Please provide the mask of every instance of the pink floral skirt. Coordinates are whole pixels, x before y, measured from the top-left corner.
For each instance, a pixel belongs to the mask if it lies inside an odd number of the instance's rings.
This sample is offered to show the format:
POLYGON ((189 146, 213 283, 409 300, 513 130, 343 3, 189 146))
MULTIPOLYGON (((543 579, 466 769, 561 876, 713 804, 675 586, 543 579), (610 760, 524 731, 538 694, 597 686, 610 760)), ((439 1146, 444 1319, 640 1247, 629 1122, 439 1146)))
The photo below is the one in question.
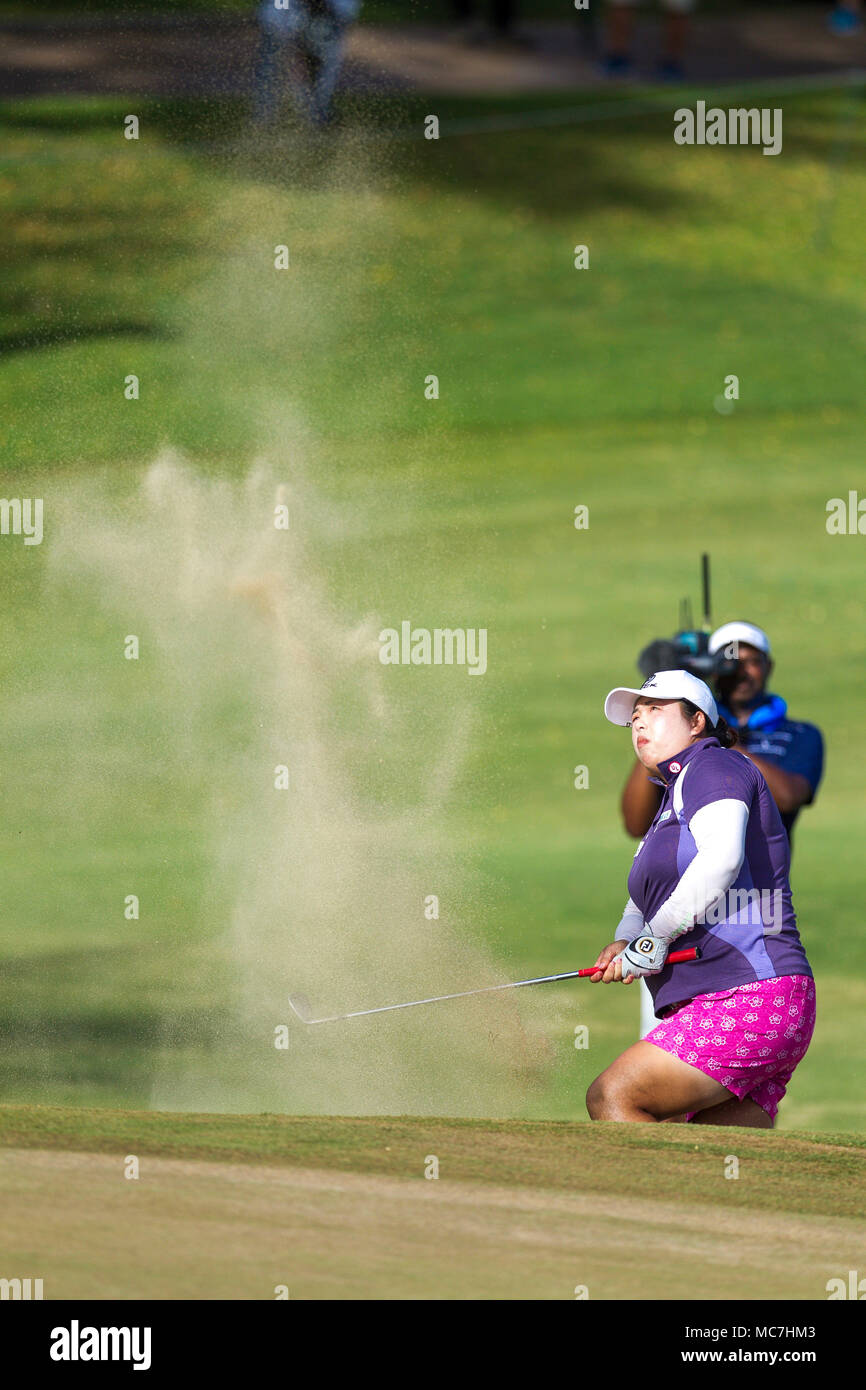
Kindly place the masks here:
POLYGON ((816 1011, 814 981, 810 976, 788 975, 746 984, 733 989, 704 994, 671 1009, 646 1036, 647 1040, 715 1079, 738 1099, 751 1098, 773 1119, 794 1070, 808 1048, 814 1028, 816 1011))

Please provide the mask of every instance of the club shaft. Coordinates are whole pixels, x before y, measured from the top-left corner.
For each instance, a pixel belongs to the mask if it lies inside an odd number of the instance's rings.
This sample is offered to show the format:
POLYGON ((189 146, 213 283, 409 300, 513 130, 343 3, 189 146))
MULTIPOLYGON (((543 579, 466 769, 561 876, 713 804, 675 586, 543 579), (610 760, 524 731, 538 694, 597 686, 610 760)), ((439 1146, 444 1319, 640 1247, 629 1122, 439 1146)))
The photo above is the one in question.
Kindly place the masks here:
MULTIPOLYGON (((306 1020, 311 1024, 326 1023, 391 1011, 395 1011, 427 1004, 549 982, 585 977, 597 973, 601 967, 595 966, 575 971, 528 979, 522 981, 485 987, 411 1001, 338 1015, 306 1020)), ((672 953, 667 957, 667 964, 679 963, 699 958, 700 953, 698 949, 692 948, 672 953)))

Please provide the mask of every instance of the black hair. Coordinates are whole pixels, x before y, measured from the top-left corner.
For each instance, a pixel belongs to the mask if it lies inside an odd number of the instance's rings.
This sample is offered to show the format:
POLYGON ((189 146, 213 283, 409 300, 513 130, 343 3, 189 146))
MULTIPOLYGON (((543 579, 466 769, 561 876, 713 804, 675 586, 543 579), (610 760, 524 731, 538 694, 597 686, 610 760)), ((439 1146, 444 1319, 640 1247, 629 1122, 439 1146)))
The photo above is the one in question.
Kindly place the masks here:
POLYGON ((705 722, 704 729, 699 738, 715 737, 723 748, 733 747, 738 741, 739 737, 737 731, 729 725, 724 718, 720 717, 714 728, 709 723, 709 718, 704 711, 690 701, 683 698, 679 702, 687 718, 692 719, 697 713, 703 713, 705 722))

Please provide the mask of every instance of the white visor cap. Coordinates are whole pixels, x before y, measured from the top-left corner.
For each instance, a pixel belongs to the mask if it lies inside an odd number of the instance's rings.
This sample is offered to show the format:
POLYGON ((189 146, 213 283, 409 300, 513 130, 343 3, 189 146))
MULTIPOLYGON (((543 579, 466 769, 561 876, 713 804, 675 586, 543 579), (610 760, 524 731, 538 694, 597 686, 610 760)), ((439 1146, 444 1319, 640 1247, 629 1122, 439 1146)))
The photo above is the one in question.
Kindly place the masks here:
POLYGON ((712 694, 706 683, 683 669, 658 672, 652 674, 640 688, 618 688, 611 691, 605 699, 604 714, 611 723, 628 726, 631 722, 636 697, 643 695, 654 695, 660 699, 686 699, 705 713, 712 728, 718 723, 718 709, 712 694))
POLYGON ((735 642, 741 642, 752 646, 770 656, 770 644, 768 636, 763 630, 752 624, 742 621, 732 621, 721 626, 710 635, 708 647, 709 653, 713 654, 735 642))

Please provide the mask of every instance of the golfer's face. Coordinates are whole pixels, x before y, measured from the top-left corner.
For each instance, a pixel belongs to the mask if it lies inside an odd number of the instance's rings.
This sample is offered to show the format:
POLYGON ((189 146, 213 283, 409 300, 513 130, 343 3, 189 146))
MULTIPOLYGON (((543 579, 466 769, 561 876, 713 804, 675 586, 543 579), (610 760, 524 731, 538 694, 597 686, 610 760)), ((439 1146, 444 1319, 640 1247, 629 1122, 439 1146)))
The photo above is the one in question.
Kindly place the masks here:
POLYGON ((637 757, 647 768, 654 768, 661 761, 683 750, 690 740, 691 728, 677 699, 649 699, 641 697, 636 700, 631 722, 632 742, 637 757))

